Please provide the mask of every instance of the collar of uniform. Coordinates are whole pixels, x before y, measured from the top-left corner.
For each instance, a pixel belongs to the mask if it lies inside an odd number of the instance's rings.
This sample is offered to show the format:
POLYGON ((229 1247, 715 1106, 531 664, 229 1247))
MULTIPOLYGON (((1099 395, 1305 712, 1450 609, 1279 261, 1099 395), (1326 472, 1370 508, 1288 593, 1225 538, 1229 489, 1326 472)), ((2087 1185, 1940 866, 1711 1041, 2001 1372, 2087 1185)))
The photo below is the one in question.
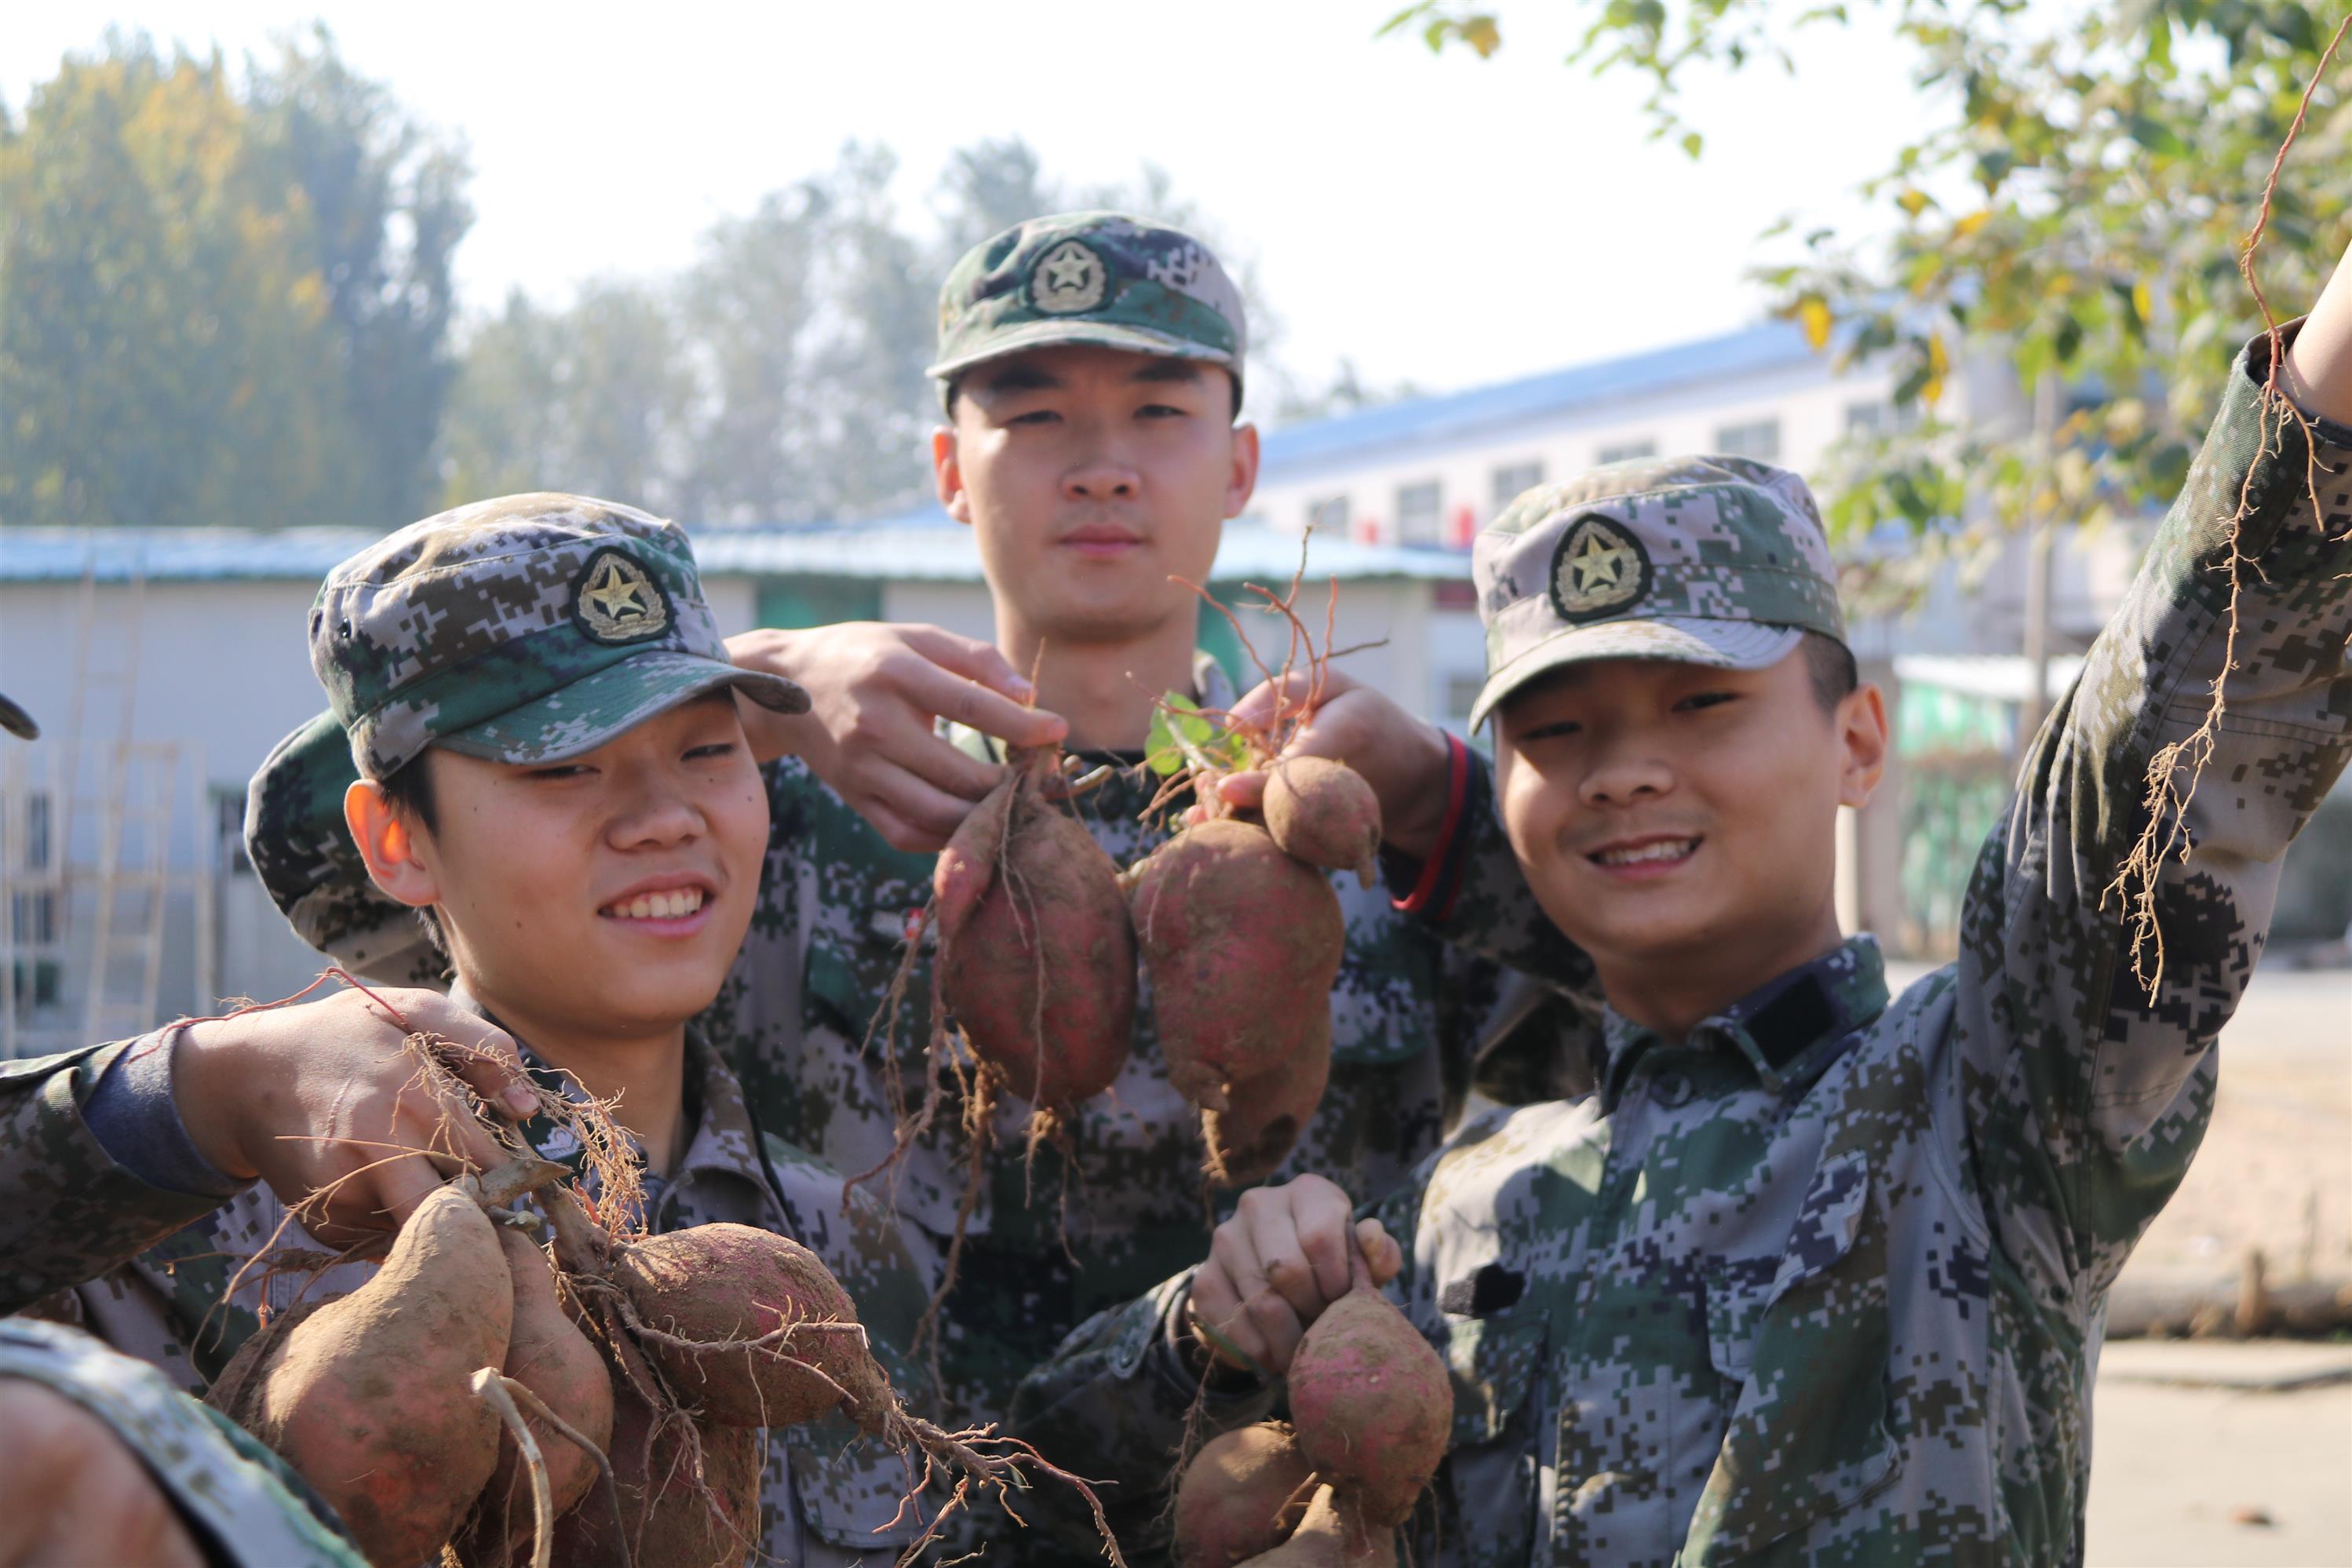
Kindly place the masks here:
MULTIPOLYGON (((1884 1011, 1888 999, 1882 956, 1874 937, 1857 933, 1819 959, 1785 973, 1696 1026, 1688 1039, 1693 1047, 1727 1047, 1746 1058, 1765 1088, 1777 1093, 1811 1082, 1829 1065, 1853 1034, 1884 1011)), ((1659 1039, 1653 1032, 1624 1018, 1612 1008, 1604 1011, 1602 1048, 1606 1058, 1603 1110, 1613 1110, 1635 1062, 1659 1039)))
MULTIPOLYGON (((683 1110, 692 1127, 675 1171, 654 1184, 667 1189, 708 1177, 736 1177, 747 1182, 762 1195, 769 1192, 755 1153, 756 1133, 740 1084, 717 1050, 689 1023, 684 1036, 683 1110)), ((546 1117, 534 1117, 522 1126, 524 1139, 543 1157, 579 1170, 583 1151, 570 1131, 546 1117)), ((524 1067, 541 1086, 572 1100, 584 1099, 586 1092, 571 1074, 551 1065, 527 1041, 515 1037, 524 1067)), ((448 992, 451 1001, 491 1023, 499 1021, 459 984, 448 992)), ((643 1150, 632 1137, 632 1148, 642 1162, 643 1150)))

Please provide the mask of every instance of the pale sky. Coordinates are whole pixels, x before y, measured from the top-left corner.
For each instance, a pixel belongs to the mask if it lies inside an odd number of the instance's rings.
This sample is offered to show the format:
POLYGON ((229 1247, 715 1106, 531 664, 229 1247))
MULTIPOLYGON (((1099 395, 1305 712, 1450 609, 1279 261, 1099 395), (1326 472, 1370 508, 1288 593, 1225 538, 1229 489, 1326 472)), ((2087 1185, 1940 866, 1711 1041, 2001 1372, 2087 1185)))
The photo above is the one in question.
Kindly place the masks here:
POLYGON ((884 142, 899 154, 901 210, 919 218, 947 153, 979 137, 1024 136, 1055 178, 1073 183, 1131 179, 1146 161, 1159 164, 1252 261, 1287 330, 1286 362, 1313 375, 1350 355, 1369 379, 1449 390, 1728 329, 1759 318, 1764 295, 1744 280, 1760 230, 1782 214, 1854 220, 1853 188, 1928 122, 1900 49, 1875 26, 1797 37, 1798 76, 1769 68, 1706 85, 1693 115, 1709 141, 1701 161, 1644 137, 1638 83, 1561 67, 1570 37, 1555 0, 1504 5, 1505 49, 1492 61, 1370 35, 1400 0, 1196 0, 1189 5, 1068 4, 503 4, 300 5, 279 0, 48 0, 12 8, 0 60, 0 92, 16 113, 65 51, 93 47, 111 23, 241 57, 285 28, 323 15, 349 60, 433 124, 460 132, 471 145, 478 222, 457 256, 464 303, 486 311, 514 284, 550 299, 596 273, 660 273, 686 263, 705 224, 830 163, 845 139, 884 142))

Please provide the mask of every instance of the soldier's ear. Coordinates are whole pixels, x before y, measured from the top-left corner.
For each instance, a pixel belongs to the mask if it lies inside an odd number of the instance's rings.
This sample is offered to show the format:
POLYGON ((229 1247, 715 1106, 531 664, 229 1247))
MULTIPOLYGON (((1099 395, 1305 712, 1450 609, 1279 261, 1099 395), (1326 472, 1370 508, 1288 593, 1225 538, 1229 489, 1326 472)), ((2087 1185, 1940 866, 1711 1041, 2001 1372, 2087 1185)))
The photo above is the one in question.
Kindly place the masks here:
POLYGON ((971 505, 961 470, 956 431, 950 426, 934 428, 930 438, 936 498, 954 520, 968 526, 972 522, 971 505))
POLYGON ((439 902, 438 879, 418 851, 423 839, 414 826, 393 803, 380 784, 362 778, 348 785, 343 803, 346 825, 367 866, 372 879, 386 895, 405 905, 421 908, 439 902))
POLYGON ((1867 805, 1885 773, 1889 745, 1889 725, 1882 691, 1874 684, 1864 682, 1840 700, 1836 714, 1843 759, 1841 780, 1840 805, 1858 809, 1867 805))

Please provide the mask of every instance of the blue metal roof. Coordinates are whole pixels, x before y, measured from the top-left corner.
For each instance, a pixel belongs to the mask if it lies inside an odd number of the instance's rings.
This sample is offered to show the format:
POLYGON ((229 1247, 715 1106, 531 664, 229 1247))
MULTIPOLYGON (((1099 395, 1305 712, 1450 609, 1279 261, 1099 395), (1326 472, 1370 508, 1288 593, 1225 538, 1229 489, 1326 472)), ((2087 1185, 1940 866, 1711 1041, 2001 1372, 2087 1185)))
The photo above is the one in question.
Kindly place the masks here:
POLYGON ((1293 478, 1380 451, 1443 446, 1497 429, 1593 405, 1618 403, 1713 378, 1745 374, 1827 359, 1814 353, 1795 324, 1776 322, 1717 336, 1447 395, 1410 399, 1334 418, 1268 431, 1263 438, 1262 474, 1267 478, 1293 478))
MULTIPOLYGON (((381 536, 369 530, 329 527, 263 530, 130 528, 89 530, 20 527, 0 529, 0 582, 77 582, 89 570, 101 581, 121 582, 141 574, 149 581, 321 580, 332 567, 381 536)), ((833 576, 908 581, 981 582, 982 574, 971 532, 935 508, 866 523, 717 528, 690 530, 701 571, 709 576, 833 576)), ((1422 547, 1376 546, 1318 536, 1308 552, 1308 570, 1317 577, 1454 579, 1466 575, 1465 558, 1458 552, 1422 547)), ((1274 585, 1286 582, 1299 562, 1299 535, 1243 521, 1227 526, 1213 575, 1221 582, 1247 578, 1274 585)))

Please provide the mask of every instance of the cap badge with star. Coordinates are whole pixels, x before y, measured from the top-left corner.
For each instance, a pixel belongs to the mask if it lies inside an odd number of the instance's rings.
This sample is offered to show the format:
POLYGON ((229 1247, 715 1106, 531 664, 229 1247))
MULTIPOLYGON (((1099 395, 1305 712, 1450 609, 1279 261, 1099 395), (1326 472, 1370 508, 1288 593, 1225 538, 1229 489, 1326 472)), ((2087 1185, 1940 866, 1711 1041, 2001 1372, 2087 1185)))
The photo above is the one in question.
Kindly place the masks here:
POLYGON ((670 625, 670 608, 661 587, 639 563, 619 550, 598 551, 579 576, 575 600, 576 616, 584 633, 595 641, 610 646, 661 636, 670 625))
POLYGON ((1076 239, 1067 239, 1043 254, 1033 270, 1030 282, 1031 301, 1035 310, 1050 315, 1066 315, 1093 310, 1101 305, 1108 285, 1108 269, 1101 257, 1092 247, 1076 239))
POLYGON ((1576 521, 1562 535, 1553 558, 1550 586, 1553 605, 1562 618, 1573 623, 1608 615, 1640 599, 1649 589, 1652 572, 1651 561, 1637 538, 1611 519, 1591 513, 1576 521))

